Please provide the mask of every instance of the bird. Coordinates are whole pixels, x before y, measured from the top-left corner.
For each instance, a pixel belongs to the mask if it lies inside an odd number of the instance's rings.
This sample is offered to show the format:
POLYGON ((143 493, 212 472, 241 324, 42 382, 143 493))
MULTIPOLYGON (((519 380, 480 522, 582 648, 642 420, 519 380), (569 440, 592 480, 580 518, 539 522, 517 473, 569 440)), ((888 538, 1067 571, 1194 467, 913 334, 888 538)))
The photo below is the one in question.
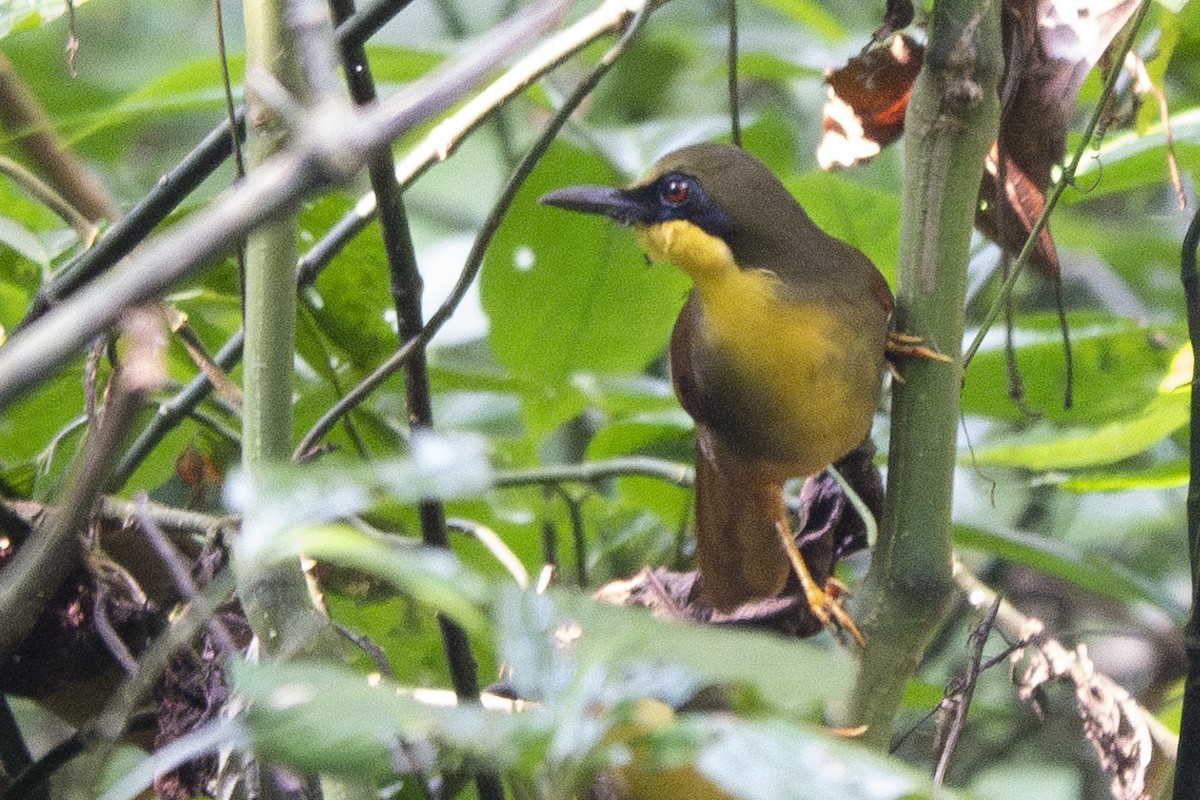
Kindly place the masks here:
POLYGON ((863 638, 842 603, 835 579, 818 586, 796 545, 788 521, 783 492, 789 479, 814 475, 867 441, 881 392, 894 300, 885 278, 863 252, 821 230, 770 169, 747 151, 730 145, 703 143, 679 149, 660 158, 643 177, 626 187, 572 186, 546 193, 538 202, 557 208, 606 216, 630 227, 647 258, 675 266, 693 283, 675 324, 669 346, 669 370, 677 399, 696 424, 695 523, 700 601, 721 613, 780 594, 794 571, 811 612, 825 625, 851 634, 861 645, 863 638))

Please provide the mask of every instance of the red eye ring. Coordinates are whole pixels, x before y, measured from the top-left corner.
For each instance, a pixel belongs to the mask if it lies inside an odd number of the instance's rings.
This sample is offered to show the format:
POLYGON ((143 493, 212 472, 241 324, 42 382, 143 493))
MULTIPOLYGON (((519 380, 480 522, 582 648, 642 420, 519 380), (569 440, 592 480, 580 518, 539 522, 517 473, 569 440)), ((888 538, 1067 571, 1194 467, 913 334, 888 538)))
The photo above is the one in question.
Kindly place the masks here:
POLYGON ((665 203, 672 205, 680 205, 686 201, 690 192, 691 186, 690 181, 683 178, 670 178, 664 183, 660 192, 660 196, 665 203))

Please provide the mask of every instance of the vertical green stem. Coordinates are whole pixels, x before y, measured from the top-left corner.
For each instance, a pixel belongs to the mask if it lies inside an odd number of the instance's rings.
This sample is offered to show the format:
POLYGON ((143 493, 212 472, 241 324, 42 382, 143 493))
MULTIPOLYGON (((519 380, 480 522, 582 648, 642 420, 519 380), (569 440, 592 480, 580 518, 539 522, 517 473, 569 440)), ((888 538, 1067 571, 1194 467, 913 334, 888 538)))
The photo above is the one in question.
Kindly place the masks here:
POLYGON ((951 575, 951 494, 961 382, 961 346, 969 244, 985 155, 996 138, 999 110, 997 89, 1001 71, 1000 0, 939 0, 933 8, 930 44, 923 69, 915 83, 906 119, 905 150, 906 175, 902 196, 902 223, 897 294, 897 330, 923 337, 927 345, 955 358, 954 364, 909 358, 898 365, 905 382, 894 384, 887 496, 860 619, 868 644, 851 703, 852 722, 867 725, 866 741, 886 747, 905 685, 944 614, 954 590, 951 575))
MULTIPOLYGON (((291 433, 291 402, 296 304, 293 268, 297 258, 295 239, 297 221, 294 213, 279 217, 254 232, 248 239, 245 308, 246 340, 244 351, 244 377, 243 467, 256 472, 264 463, 280 462, 290 457, 291 433)), ((298 95, 300 80, 294 50, 284 20, 285 0, 249 0, 244 7, 246 34, 246 75, 258 69, 274 77, 279 83, 298 95)), ((275 125, 269 110, 257 99, 252 89, 247 92, 248 121, 247 136, 248 169, 252 170, 283 148, 286 134, 275 125)))
MULTIPOLYGON (((294 339, 296 308, 295 264, 297 260, 295 213, 279 216, 255 231, 247 241, 244 310, 245 320, 242 464, 249 474, 259 473, 268 464, 287 462, 291 454, 294 339)), ((267 653, 277 653, 306 645, 322 626, 320 616, 314 608, 298 561, 267 567, 255 565, 237 571, 238 592, 249 621, 267 653)), ((271 75, 296 98, 303 98, 303 82, 296 58, 296 48, 285 21, 286 0, 247 0, 244 7, 247 75, 260 71, 271 75)), ((250 88, 247 94, 247 168, 250 172, 284 147, 286 134, 250 88)))

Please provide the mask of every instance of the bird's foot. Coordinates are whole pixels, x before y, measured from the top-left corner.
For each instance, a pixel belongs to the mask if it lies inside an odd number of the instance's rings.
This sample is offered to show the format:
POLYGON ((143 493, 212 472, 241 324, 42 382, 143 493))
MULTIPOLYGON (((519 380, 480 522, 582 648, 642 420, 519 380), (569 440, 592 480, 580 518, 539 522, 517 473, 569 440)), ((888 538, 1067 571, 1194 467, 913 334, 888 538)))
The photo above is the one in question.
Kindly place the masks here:
POLYGON ((790 532, 785 520, 782 516, 776 523, 776 532, 798 580, 811 613, 826 627, 832 628, 836 633, 849 633, 860 647, 865 647, 865 639, 846 610, 841 606, 841 598, 848 594, 846 587, 832 576, 826 580, 823 587, 818 586, 790 532))
POLYGON ((848 594, 846 587, 835 578, 831 577, 826 582, 824 588, 819 588, 815 584, 807 582, 804 587, 807 602, 812 613, 826 626, 841 634, 849 634, 860 647, 865 647, 865 639, 849 614, 842 606, 842 597, 848 594))
POLYGON ((889 331, 885 348, 887 355, 901 357, 916 357, 950 364, 954 359, 939 352, 925 344, 924 340, 920 337, 897 331, 889 331))

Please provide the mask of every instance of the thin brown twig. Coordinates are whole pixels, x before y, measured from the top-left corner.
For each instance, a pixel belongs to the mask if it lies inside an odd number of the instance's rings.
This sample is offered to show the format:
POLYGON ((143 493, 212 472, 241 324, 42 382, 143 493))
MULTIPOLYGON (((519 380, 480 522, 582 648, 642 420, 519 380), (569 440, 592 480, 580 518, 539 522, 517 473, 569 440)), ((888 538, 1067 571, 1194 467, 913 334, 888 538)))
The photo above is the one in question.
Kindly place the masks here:
POLYGON ((101 575, 97 574, 97 579, 93 600, 93 627, 108 651, 127 675, 132 675, 137 670, 137 661, 112 624, 108 611, 111 595, 101 575))
POLYGON ((241 142, 237 132, 236 109, 233 96, 232 83, 226 49, 226 39, 224 30, 221 0, 213 0, 213 6, 218 57, 221 69, 223 92, 229 126, 230 143, 237 177, 241 178, 245 176, 245 166, 241 148, 241 142))
MULTIPOLYGON (((1111 703, 1122 723, 1136 728, 1132 738, 1138 738, 1153 746, 1154 755, 1169 764, 1175 763, 1178 739, 1154 714, 1144 708, 1122 687, 1110 678, 1094 670, 1081 649, 1072 651, 1048 634, 1039 620, 1027 616, 1000 597, 995 620, 996 629, 1019 644, 1014 653, 1028 647, 1036 651, 1037 658, 1049 667, 1044 678, 1068 677, 1076 682, 1077 696, 1081 692, 1090 698, 1102 697, 1111 703)), ((997 595, 956 559, 954 567, 954 579, 970 604, 976 609, 996 603, 997 595)), ((1026 677, 1019 691, 1025 698, 1037 684, 1026 677)), ((1085 717, 1086 708, 1079 711, 1087 727, 1090 720, 1085 717)), ((1099 741, 1092 740, 1099 752, 1099 741)))
POLYGON ((470 91, 482 77, 553 25, 558 8, 536 8, 489 35, 489 43, 470 57, 453 62, 367 110, 342 114, 340 126, 313 125, 300 132, 294 147, 272 159, 208 208, 143 244, 140 250, 128 257, 123 266, 90 282, 73 296, 12 337, 0 351, 0 407, 10 402, 20 393, 48 377, 94 335, 110 327, 125 309, 161 294, 177 280, 209 264, 238 245, 247 233, 320 189, 349 182, 370 155, 416 125, 450 106, 470 91))
POLYGON ((126 323, 131 346, 124 365, 118 373, 97 428, 89 438, 59 507, 42 534, 28 540, 5 569, 5 579, 0 588, 0 617, 9 621, 0 627, 0 657, 7 657, 29 632, 45 607, 47 601, 79 562, 81 552, 79 532, 85 528, 93 505, 103 485, 112 460, 144 396, 163 380, 162 366, 157 357, 157 318, 143 312, 131 315, 126 323))
POLYGON ((951 760, 963 731, 977 682, 982 670, 983 651, 995 622, 1001 599, 997 596, 982 620, 971 633, 971 650, 965 676, 959 681, 953 702, 950 706, 950 718, 941 737, 941 747, 933 778, 934 785, 942 785, 951 760))
MULTIPOLYGON (((635 8, 637 14, 626 32, 576 88, 514 170, 475 239, 458 279, 447 298, 429 318, 419 332, 336 403, 309 429, 294 450, 293 459, 302 461, 313 456, 319 443, 339 419, 360 403, 376 388, 423 348, 455 311, 477 275, 487 248, 520 187, 571 113, 587 96, 623 51, 647 14, 647 8, 634 0, 616 3, 610 0, 603 7, 542 46, 432 131, 423 143, 409 152, 396 168, 401 189, 447 153, 489 113, 539 75, 555 66, 584 45, 624 23, 635 8)), ((375 208, 374 195, 367 195, 355 207, 360 218, 368 219, 375 208)))
MULTIPOLYGON (((181 597, 188 602, 195 602, 201 590, 193 578, 186 560, 162 530, 149 512, 149 502, 145 492, 138 492, 132 500, 134 517, 142 533, 168 570, 181 597)), ((213 617, 206 622, 209 632, 220 649, 227 654, 237 653, 238 649, 232 635, 219 618, 213 617)))
POLYGON ((40 177, 66 199, 69 204, 90 220, 115 219, 117 215, 116 207, 103 187, 57 134, 40 104, 25 85, 8 59, 0 53, 0 125, 13 137, 12 144, 24 153, 26 159, 40 177))

